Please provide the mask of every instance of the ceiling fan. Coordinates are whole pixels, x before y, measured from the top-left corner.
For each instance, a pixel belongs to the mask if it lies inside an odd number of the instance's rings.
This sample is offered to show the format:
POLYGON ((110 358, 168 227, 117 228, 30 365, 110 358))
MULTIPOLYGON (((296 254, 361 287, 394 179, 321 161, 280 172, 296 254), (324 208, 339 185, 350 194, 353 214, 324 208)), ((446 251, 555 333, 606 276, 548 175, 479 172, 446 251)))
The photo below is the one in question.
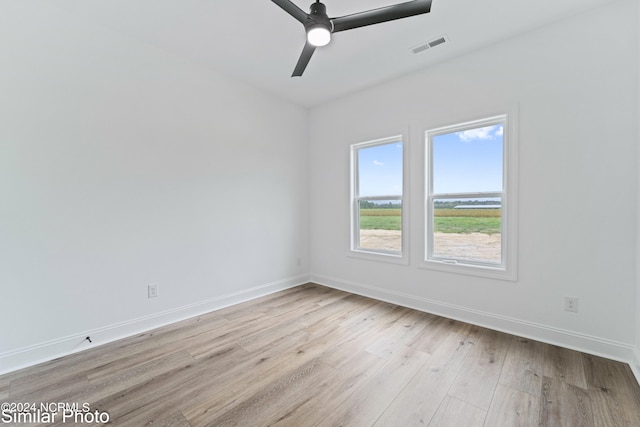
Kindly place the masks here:
POLYGON ((301 76, 310 60, 316 48, 326 45, 330 42, 332 33, 348 30, 417 15, 429 13, 432 0, 415 0, 366 11, 334 18, 329 18, 326 13, 326 6, 318 0, 310 6, 310 13, 306 13, 290 0, 271 0, 293 17, 304 25, 307 36, 306 42, 300 57, 293 72, 292 77, 301 76))

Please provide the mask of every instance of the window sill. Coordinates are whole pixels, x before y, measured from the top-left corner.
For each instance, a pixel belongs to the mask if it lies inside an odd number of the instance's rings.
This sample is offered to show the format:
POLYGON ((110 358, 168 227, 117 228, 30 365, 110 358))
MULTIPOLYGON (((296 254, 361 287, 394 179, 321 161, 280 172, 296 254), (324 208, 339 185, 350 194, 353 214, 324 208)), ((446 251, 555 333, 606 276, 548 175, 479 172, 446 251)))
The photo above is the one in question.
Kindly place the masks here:
POLYGON ((389 263, 403 265, 409 265, 408 256, 392 252, 388 253, 376 251, 371 251, 360 249, 356 249, 348 251, 347 256, 351 258, 354 258, 372 261, 389 263))
POLYGON ((508 269, 501 266, 491 267, 493 266, 466 264, 462 262, 455 262, 435 260, 425 260, 418 266, 422 268, 441 271, 445 272, 461 274, 511 281, 517 281, 517 275, 515 269, 508 269))

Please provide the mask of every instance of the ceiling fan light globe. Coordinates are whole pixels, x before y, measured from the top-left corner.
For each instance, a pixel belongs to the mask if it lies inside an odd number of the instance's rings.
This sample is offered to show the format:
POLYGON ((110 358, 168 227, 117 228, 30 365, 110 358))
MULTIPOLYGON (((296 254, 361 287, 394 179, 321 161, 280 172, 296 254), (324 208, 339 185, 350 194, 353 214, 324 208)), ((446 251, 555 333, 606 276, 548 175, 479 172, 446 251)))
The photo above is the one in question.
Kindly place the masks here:
POLYGON ((331 33, 327 27, 320 25, 316 25, 309 28, 307 32, 307 39, 310 44, 317 47, 325 46, 330 42, 331 38, 331 33))

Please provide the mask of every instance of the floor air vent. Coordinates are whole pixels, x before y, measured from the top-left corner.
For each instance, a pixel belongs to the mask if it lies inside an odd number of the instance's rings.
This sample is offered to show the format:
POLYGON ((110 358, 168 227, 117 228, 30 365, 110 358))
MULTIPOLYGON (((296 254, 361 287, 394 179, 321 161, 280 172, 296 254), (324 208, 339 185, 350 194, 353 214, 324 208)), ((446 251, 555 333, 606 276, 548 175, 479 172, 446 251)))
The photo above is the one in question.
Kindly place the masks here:
POLYGON ((411 51, 415 54, 437 46, 445 43, 449 41, 447 36, 441 36, 439 37, 411 48, 411 51))

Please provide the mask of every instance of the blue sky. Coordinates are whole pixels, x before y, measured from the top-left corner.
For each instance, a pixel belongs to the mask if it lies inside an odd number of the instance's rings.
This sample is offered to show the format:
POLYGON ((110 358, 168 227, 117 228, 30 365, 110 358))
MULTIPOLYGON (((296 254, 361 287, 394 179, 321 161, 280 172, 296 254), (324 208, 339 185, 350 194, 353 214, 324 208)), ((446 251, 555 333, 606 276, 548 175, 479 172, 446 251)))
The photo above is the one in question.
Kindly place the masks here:
MULTIPOLYGON (((434 171, 434 193, 485 192, 502 190, 503 125, 496 125, 434 136, 433 141, 434 171)), ((358 153, 360 183, 359 196, 399 195, 402 191, 402 141, 360 149, 358 153)))
POLYGON ((360 196, 402 195, 402 142, 398 141, 387 144, 365 148, 358 150, 358 156, 359 182, 360 186, 359 191, 360 196))
POLYGON ((434 193, 488 192, 502 190, 503 130, 502 124, 446 134, 438 135, 433 138, 433 175, 434 193))

